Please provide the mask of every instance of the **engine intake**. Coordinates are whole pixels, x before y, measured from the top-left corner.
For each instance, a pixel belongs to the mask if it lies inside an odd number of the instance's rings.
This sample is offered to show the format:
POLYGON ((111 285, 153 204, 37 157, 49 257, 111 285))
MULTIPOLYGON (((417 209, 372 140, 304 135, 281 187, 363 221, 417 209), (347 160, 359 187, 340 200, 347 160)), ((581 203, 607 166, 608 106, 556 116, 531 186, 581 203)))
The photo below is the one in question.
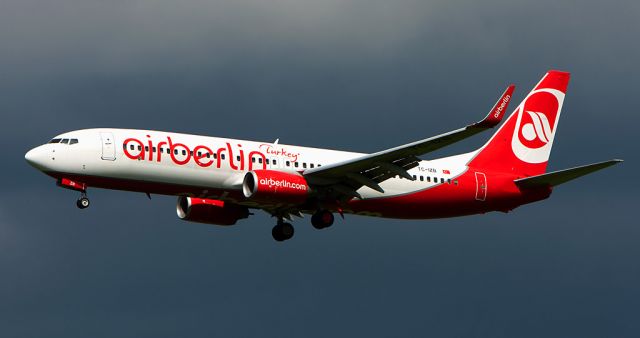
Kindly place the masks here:
POLYGON ((248 218, 249 212, 247 207, 218 200, 198 198, 179 196, 177 203, 177 214, 179 218, 186 221, 226 226, 233 225, 240 219, 248 218))
POLYGON ((243 193, 246 198, 253 200, 265 202, 273 202, 297 204, 304 203, 308 196, 310 188, 305 178, 301 174, 269 170, 255 170, 247 173, 244 178, 242 186, 243 193))

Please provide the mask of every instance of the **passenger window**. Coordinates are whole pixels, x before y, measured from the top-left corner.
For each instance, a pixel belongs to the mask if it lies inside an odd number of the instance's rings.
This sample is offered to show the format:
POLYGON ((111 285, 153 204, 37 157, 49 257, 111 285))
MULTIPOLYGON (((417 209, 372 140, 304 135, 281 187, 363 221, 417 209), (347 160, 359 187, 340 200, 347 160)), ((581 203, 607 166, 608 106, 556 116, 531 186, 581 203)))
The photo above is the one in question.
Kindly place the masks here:
POLYGON ((319 164, 318 163, 317 167, 321 167, 323 165, 319 164))
POLYGON ((206 157, 209 158, 211 157, 211 154, 210 153, 206 153, 206 157))
POLYGON ((261 163, 259 164, 263 163, 263 162, 262 158, 258 158, 258 163, 261 163))
POLYGON ((190 156, 193 156, 194 152, 193 154, 193 151, 189 151, 190 156))
POLYGON ((215 159, 217 159, 217 155, 215 152, 213 155, 214 160, 215 159))
POLYGON ((420 176, 420 181, 424 181, 424 177, 422 176, 420 176))
POLYGON ((414 175, 412 176, 415 181, 417 178, 417 177, 418 176, 414 175))
POLYGON ((431 178, 429 176, 425 177, 427 178, 427 182, 431 182, 431 178))
POLYGON ((61 143, 66 144, 68 144, 69 139, 62 139, 61 143))
POLYGON ((148 152, 149 151, 149 147, 147 146, 143 147, 145 148, 145 152, 148 152))
POLYGON ((294 165, 296 168, 299 167, 299 163, 298 162, 294 162, 294 165))
POLYGON ((444 183, 445 179, 444 181, 444 178, 440 178, 440 183, 444 183))
POLYGON ((307 166, 306 162, 304 163, 303 164, 303 168, 305 168, 306 170, 307 166))
POLYGON ((274 158, 272 162, 274 166, 278 164, 277 163, 275 159, 274 158))
POLYGON ((447 184, 451 184, 451 179, 447 179, 447 184))
POLYGON ((310 168, 314 168, 314 164, 312 162, 310 165, 310 168))
POLYGON ((176 149, 174 149, 174 155, 178 155, 178 150, 176 149))
POLYGON ((256 158, 254 157, 251 158, 253 164, 254 163, 256 162, 256 158))
POLYGON ((236 159, 239 163, 240 160, 240 156, 237 156, 236 159))
POLYGON ((138 151, 142 151, 142 146, 138 146, 138 151))
POLYGON ((186 150, 182 150, 182 155, 186 156, 187 154, 186 150))
POLYGON ((154 152, 156 152, 156 147, 154 147, 156 146, 152 147, 152 152, 156 153, 154 152))
POLYGON ((286 166, 289 167, 290 165, 290 161, 286 161, 286 166))
POLYGON ((197 152, 198 159, 199 158, 201 158, 202 157, 201 152, 197 152))
POLYGON ((268 159, 265 160, 267 165, 271 164, 270 163, 270 160, 268 159))
POLYGON ((167 148, 167 154, 170 154, 171 150, 170 152, 170 148, 167 148))
POLYGON ((225 154, 221 154, 221 159, 224 160, 225 158, 225 154))
POLYGON ((56 143, 60 143, 61 139, 57 138, 58 139, 52 139, 49 143, 55 144, 56 143))

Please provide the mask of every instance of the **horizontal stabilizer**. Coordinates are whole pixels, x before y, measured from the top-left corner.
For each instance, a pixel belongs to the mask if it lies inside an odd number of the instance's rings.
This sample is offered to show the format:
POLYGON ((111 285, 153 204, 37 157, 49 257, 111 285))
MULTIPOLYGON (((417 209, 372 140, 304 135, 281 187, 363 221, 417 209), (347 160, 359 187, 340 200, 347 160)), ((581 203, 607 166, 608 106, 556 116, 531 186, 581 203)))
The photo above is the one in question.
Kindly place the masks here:
POLYGON ((616 159, 607 161, 571 168, 530 177, 515 180, 514 182, 518 187, 523 188, 553 187, 580 177, 608 167, 623 162, 623 160, 616 159))

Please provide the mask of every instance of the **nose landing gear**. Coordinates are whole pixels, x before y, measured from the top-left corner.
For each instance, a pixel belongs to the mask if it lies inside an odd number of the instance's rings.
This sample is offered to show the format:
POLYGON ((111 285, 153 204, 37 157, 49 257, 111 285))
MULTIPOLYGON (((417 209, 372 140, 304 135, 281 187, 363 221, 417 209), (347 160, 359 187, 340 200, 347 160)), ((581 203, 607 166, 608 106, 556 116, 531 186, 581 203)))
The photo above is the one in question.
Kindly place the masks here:
POLYGON ((77 201, 76 204, 79 209, 85 209, 89 207, 90 205, 90 201, 86 195, 87 194, 83 192, 81 196, 77 201))
POLYGON ((67 178, 61 178, 55 183, 60 187, 80 192, 82 194, 79 198, 76 203, 77 207, 81 209, 85 209, 89 207, 90 203, 86 193, 87 189, 87 185, 85 183, 77 181, 67 178))

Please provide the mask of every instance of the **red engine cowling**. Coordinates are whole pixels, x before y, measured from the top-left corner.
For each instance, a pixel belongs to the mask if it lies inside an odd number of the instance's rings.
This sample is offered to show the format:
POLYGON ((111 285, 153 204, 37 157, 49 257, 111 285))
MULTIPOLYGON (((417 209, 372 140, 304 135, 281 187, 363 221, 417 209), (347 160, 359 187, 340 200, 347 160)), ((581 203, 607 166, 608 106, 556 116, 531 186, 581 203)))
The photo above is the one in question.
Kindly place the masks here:
POLYGON ((267 202, 299 204, 305 202, 308 196, 310 188, 303 176, 299 174, 272 170, 255 170, 247 173, 244 178, 242 188, 245 197, 252 200, 267 202))
POLYGON ((227 226, 235 224, 239 219, 243 219, 249 217, 249 211, 247 207, 242 206, 218 200, 198 198, 179 196, 177 203, 177 214, 180 219, 187 221, 227 226))

